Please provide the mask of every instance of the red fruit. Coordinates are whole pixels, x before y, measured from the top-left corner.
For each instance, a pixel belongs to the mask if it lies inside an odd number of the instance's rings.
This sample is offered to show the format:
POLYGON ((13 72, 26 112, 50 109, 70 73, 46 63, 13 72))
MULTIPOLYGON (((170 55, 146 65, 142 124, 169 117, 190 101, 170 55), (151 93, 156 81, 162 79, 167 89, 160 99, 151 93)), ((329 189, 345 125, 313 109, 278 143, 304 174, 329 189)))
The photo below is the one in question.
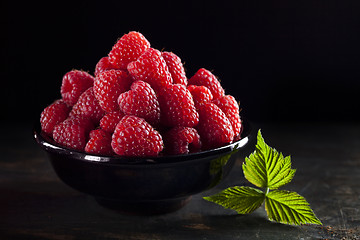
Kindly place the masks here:
POLYGON ((142 81, 138 81, 133 83, 130 90, 119 95, 118 102, 121 111, 127 115, 132 115, 143 118, 152 125, 158 124, 160 120, 160 108, 158 100, 155 92, 148 83, 142 81))
POLYGON ((130 74, 134 80, 141 80, 149 83, 154 90, 157 91, 166 86, 172 83, 171 75, 165 61, 161 55, 161 52, 153 48, 149 48, 135 61, 128 64, 127 68, 130 74))
POLYGON ((94 92, 95 96, 98 100, 101 107, 105 112, 110 112, 120 110, 118 105, 117 100, 120 94, 124 92, 129 90, 130 86, 131 86, 132 80, 125 71, 119 70, 109 70, 100 73, 95 79, 94 86, 94 92))
POLYGON ((210 102, 213 98, 213 96, 211 92, 207 87, 203 86, 189 85, 187 88, 190 92, 193 98, 195 105, 196 109, 197 109, 203 104, 207 102, 210 102))
POLYGON ((239 135, 241 130, 242 125, 239 113, 239 106, 236 100, 233 96, 229 95, 224 96, 217 99, 213 100, 213 103, 217 105, 225 114, 231 123, 234 133, 235 136, 239 135))
POLYGON ((95 129, 97 130, 92 130, 90 133, 90 138, 85 147, 85 152, 93 154, 102 155, 114 155, 111 145, 112 138, 111 134, 101 129, 95 129))
POLYGON ((82 93, 77 102, 73 107, 70 113, 70 116, 80 115, 81 116, 88 118, 97 126, 99 122, 102 117, 103 117, 105 113, 101 107, 100 106, 98 101, 95 97, 93 90, 93 87, 91 87, 82 93))
POLYGON ((173 83, 176 84, 182 84, 186 86, 187 84, 187 80, 185 70, 182 63, 180 58, 175 54, 171 52, 162 52, 162 56, 164 59, 166 63, 173 80, 173 83))
POLYGON ((165 150, 167 154, 173 155, 182 154, 186 154, 200 151, 201 147, 201 144, 200 137, 196 129, 187 127, 182 127, 178 126, 173 128, 167 132, 164 136, 165 150))
POLYGON ((104 57, 99 60, 100 61, 96 64, 95 71, 95 76, 96 76, 102 72, 107 70, 116 69, 118 69, 110 63, 109 58, 110 57, 104 57))
POLYGON ((141 33, 137 32, 130 32, 122 36, 113 47, 108 56, 111 63, 117 68, 124 70, 126 70, 127 66, 130 62, 135 61, 144 51, 150 47, 150 43, 148 41, 141 33))
POLYGON ((210 149, 223 146, 227 144, 231 143, 234 137, 234 132, 233 132, 231 123, 222 110, 217 106, 213 103, 209 102, 200 106, 199 110, 199 123, 196 128, 197 129, 202 141, 204 149, 210 149))
POLYGON ((114 131, 116 126, 124 115, 121 111, 115 111, 113 112, 107 113, 100 121, 100 126, 103 130, 108 132, 112 134, 114 131))
POLYGON ((58 100, 57 100, 48 106, 42 111, 40 119, 41 127, 42 131, 52 136, 52 132, 53 132, 55 126, 63 121, 67 118, 70 111, 70 109, 62 99, 58 100))
POLYGON ((61 94, 62 98, 64 101, 68 106, 73 106, 77 101, 81 94, 90 87, 92 87, 94 83, 94 77, 92 76, 88 73, 83 71, 77 70, 73 70, 69 72, 68 72, 63 76, 61 90, 61 94))
POLYGON ((179 126, 188 127, 193 127, 197 125, 199 120, 199 116, 196 110, 191 94, 184 85, 178 84, 172 84, 160 89, 158 96, 161 112, 161 120, 163 124, 169 127, 179 126))
POLYGON ((221 85, 218 79, 209 71, 203 68, 201 68, 196 72, 194 76, 189 79, 188 84, 191 85, 205 86, 206 87, 210 90, 212 94, 214 99, 218 98, 224 95, 224 90, 221 85))
POLYGON ((123 117, 117 125, 113 135, 111 144, 113 149, 116 154, 123 156, 157 156, 163 149, 163 141, 161 135, 157 131, 152 128, 152 126, 143 119, 135 116, 128 116, 123 117))
POLYGON ((56 126, 55 127, 53 133, 53 137, 54 141, 63 146, 76 150, 83 151, 88 139, 89 133, 93 128, 93 124, 89 119, 78 116, 76 117, 72 117, 68 118, 64 121, 56 126))

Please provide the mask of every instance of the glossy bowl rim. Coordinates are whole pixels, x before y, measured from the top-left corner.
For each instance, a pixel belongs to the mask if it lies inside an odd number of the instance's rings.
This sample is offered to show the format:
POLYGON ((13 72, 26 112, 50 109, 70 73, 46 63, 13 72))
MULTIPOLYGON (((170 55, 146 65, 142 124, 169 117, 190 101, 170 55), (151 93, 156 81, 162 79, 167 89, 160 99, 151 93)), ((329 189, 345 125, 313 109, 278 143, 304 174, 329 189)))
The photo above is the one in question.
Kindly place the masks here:
POLYGON ((37 143, 48 152, 66 156, 90 163, 94 163, 126 167, 147 166, 161 166, 177 164, 197 162, 210 157, 214 157, 229 153, 236 149, 244 147, 249 141, 251 130, 251 124, 243 119, 242 122, 243 126, 241 134, 241 139, 230 144, 217 148, 199 152, 179 155, 171 155, 151 157, 134 157, 114 156, 96 155, 83 152, 67 148, 57 144, 53 140, 42 133, 40 123, 35 124, 33 131, 33 135, 37 143))

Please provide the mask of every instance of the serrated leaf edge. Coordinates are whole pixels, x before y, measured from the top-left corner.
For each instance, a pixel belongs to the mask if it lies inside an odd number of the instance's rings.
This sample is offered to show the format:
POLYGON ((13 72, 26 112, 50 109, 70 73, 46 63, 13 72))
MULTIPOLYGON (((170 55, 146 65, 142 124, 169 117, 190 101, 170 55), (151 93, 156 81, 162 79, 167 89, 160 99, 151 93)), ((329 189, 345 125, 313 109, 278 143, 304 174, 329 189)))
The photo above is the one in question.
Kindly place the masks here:
POLYGON ((321 221, 317 218, 312 209, 311 209, 309 204, 304 197, 295 192, 288 191, 284 190, 274 190, 266 195, 265 200, 265 207, 269 220, 291 225, 312 224, 322 225, 321 221), (290 206, 285 204, 284 201, 280 201, 281 198, 279 199, 274 198, 274 195, 280 193, 284 196, 288 195, 288 196, 292 195, 298 199, 291 199, 292 204, 290 206), (298 208, 293 208, 296 206, 298 208))
POLYGON ((260 188, 268 188, 272 190, 277 189, 289 183, 293 178, 295 174, 296 170, 291 168, 291 156, 284 157, 282 153, 271 147, 266 144, 263 138, 261 133, 261 129, 258 130, 257 139, 256 150, 247 157, 246 157, 244 162, 242 166, 245 178, 251 183, 260 188))
POLYGON ((251 187, 243 186, 239 187, 238 185, 234 187, 230 187, 224 190, 219 193, 207 197, 203 197, 203 199, 217 204, 225 208, 231 209, 236 211, 240 214, 246 214, 250 213, 254 211, 262 205, 265 199, 265 193, 260 190, 251 187), (246 201, 246 199, 250 199, 250 198, 254 200, 250 201, 246 201), (237 198, 241 198, 236 200, 231 201, 230 199, 235 199, 237 198), (236 202, 236 204, 233 203, 236 202))

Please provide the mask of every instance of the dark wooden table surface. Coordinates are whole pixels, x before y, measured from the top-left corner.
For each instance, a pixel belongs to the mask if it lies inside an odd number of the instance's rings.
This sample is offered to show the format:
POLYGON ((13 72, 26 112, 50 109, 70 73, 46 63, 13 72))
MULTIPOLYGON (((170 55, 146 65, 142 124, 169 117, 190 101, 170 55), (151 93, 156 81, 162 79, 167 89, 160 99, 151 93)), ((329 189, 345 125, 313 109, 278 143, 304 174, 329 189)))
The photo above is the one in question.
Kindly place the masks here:
POLYGON ((304 196, 324 225, 320 226, 288 226, 268 221, 263 207, 249 215, 243 216, 203 200, 203 196, 215 193, 229 186, 246 184, 241 171, 241 162, 254 148, 254 139, 242 153, 238 153, 237 163, 228 178, 214 189, 194 196, 188 205, 176 212, 158 216, 127 216, 101 207, 91 197, 76 191, 62 183, 55 174, 44 152, 38 147, 33 139, 31 126, 2 125, 0 137, 1 141, 0 178, 0 239, 65 239, 69 240, 76 239, 360 239, 360 124, 352 123, 345 124, 295 123, 293 124, 255 124, 255 129, 261 126, 263 135, 267 143, 285 154, 292 156, 293 166, 297 171, 293 181, 283 188, 295 191, 304 196))

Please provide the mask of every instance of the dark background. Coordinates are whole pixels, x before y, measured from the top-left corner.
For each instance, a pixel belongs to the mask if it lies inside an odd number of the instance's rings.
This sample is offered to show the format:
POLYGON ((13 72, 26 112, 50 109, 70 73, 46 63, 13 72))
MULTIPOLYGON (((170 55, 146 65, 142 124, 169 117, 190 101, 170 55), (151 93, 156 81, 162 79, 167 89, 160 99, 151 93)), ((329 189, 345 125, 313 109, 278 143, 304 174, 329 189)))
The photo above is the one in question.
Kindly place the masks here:
POLYGON ((140 31, 150 42, 152 47, 174 52, 184 60, 188 78, 202 67, 212 70, 220 78, 227 93, 235 96, 241 103, 243 114, 254 122, 273 121, 320 121, 324 122, 359 121, 360 57, 360 1, 243 1, 164 1, 160 2, 148 1, 99 1, 95 2, 81 1, 67 3, 63 1, 50 1, 43 3, 10 1, 1 1, 1 95, 1 122, 31 122, 38 121, 41 110, 60 96, 60 88, 62 76, 71 69, 82 69, 92 73, 98 60, 107 54, 118 38, 132 30, 140 31))

